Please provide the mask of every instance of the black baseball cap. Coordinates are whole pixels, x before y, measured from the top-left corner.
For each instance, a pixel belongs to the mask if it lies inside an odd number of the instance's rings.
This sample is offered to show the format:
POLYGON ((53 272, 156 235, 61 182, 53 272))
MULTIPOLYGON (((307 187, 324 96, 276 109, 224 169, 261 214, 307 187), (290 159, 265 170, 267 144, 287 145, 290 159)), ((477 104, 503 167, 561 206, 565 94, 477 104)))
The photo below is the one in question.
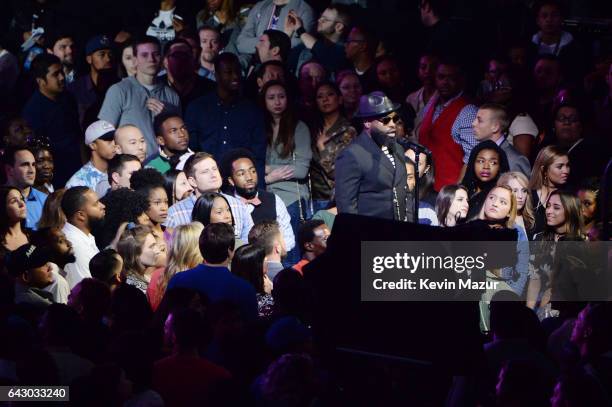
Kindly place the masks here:
POLYGON ((44 266, 47 263, 51 261, 51 254, 48 249, 32 245, 33 244, 24 244, 7 256, 6 268, 11 275, 15 277, 19 276, 32 269, 44 266))

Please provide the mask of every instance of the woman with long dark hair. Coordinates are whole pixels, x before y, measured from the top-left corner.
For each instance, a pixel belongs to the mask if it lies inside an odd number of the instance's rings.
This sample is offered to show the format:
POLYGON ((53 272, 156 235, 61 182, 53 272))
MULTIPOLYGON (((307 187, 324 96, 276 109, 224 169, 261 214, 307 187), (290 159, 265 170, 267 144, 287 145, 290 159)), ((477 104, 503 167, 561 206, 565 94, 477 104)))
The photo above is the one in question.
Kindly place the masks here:
POLYGON ((330 82, 322 82, 315 90, 317 113, 317 121, 313 127, 315 135, 312 140, 313 159, 311 165, 312 194, 314 211, 327 209, 334 194, 335 180, 335 161, 340 152, 355 138, 356 132, 344 115, 342 107, 342 97, 340 91, 336 85, 330 82))
POLYGON ((485 199, 489 192, 496 184, 501 174, 509 171, 509 164, 505 153, 494 141, 488 140, 480 143, 472 149, 466 169, 465 175, 461 183, 467 188, 470 202, 470 211, 467 218, 471 218, 479 214, 485 199))
MULTIPOLYGON (((307 219, 312 215, 309 204, 310 194, 308 183, 308 174, 312 157, 311 139, 308 127, 301 121, 297 120, 289 103, 287 87, 283 83, 276 81, 270 81, 265 84, 261 92, 261 104, 264 108, 265 126, 267 142, 265 182, 269 191, 278 195, 284 202, 291 217, 291 226, 296 237, 300 221, 307 219)), ((295 248, 288 253, 287 262, 297 263, 299 259, 299 251, 295 248)))
POLYGON ((567 191, 555 190, 549 193, 545 211, 546 224, 542 232, 535 235, 534 239, 537 243, 536 252, 529 264, 529 280, 527 292, 527 307, 537 309, 538 315, 543 318, 551 315, 550 301, 551 297, 552 276, 555 266, 556 242, 563 241, 584 241, 586 237, 582 236, 582 222, 580 200, 567 191))
POLYGON ((181 200, 188 198, 193 192, 193 187, 190 185, 184 172, 176 169, 171 169, 164 174, 164 187, 165 187, 169 202, 169 207, 181 200))
POLYGON ((466 220, 469 210, 468 190, 463 185, 457 184, 443 186, 437 196, 435 208, 439 226, 444 227, 452 227, 461 222, 466 220))
POLYGON ((435 206, 437 194, 434 189, 435 173, 432 151, 417 143, 404 143, 397 141, 405 148, 405 156, 414 162, 416 162, 416 154, 415 150, 418 149, 419 153, 418 174, 418 185, 419 201, 423 201, 432 206, 435 206))
POLYGON ((27 210, 23 196, 19 190, 13 187, 3 185, 0 189, 0 256, 3 262, 7 253, 11 252, 23 245, 28 243, 28 234, 25 225, 27 214, 27 210))
POLYGON ((234 253, 231 266, 232 273, 248 281, 255 289, 257 295, 259 316, 264 317, 271 316, 273 307, 272 288, 272 283, 268 277, 264 269, 265 265, 265 249, 262 245, 247 244, 237 249, 234 253))

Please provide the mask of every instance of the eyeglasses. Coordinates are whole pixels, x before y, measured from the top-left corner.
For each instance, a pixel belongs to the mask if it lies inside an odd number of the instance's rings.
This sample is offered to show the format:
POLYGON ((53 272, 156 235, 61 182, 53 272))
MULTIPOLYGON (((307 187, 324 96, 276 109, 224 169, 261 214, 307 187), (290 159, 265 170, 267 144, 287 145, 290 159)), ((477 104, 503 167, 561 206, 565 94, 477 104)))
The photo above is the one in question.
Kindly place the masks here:
POLYGON ((556 121, 557 121, 564 124, 572 124, 577 123, 581 120, 576 116, 565 116, 561 115, 556 117, 556 121))
POLYGON ((383 123, 381 124, 388 125, 392 120, 394 124, 398 123, 401 119, 402 118, 398 115, 394 115, 392 116, 387 116, 383 118, 377 120, 383 123))

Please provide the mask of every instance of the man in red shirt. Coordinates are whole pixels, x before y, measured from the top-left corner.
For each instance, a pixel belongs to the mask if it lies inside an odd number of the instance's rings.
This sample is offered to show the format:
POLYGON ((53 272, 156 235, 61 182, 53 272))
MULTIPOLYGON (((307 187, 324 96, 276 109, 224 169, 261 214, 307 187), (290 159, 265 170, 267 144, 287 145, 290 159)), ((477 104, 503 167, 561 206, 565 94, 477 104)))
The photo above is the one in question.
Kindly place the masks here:
POLYGON ((321 220, 317 219, 313 219, 305 222, 300 227, 298 231, 298 243, 303 255, 303 259, 292 267, 301 274, 303 274, 302 268, 311 261, 313 260, 323 253, 324 253, 327 247, 327 240, 331 232, 325 223, 321 220))
POLYGON ((230 379, 231 375, 227 370, 208 361, 200 356, 198 349, 202 343, 204 328, 204 322, 200 313, 192 309, 182 309, 169 314, 164 327, 164 336, 167 343, 173 350, 173 354, 154 363, 153 374, 153 388, 163 397, 166 407, 178 406, 183 407, 209 405, 215 389, 223 382, 230 379))

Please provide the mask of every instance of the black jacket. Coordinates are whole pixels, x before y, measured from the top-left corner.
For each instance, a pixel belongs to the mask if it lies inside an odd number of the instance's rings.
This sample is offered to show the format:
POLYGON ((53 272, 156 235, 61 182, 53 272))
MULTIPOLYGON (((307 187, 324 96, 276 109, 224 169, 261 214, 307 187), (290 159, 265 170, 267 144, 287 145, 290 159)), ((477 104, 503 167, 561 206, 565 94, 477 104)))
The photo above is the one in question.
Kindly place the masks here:
POLYGON ((336 161, 336 173, 335 194, 337 206, 339 213, 349 213, 402 221, 406 218, 412 222, 414 218, 411 194, 407 191, 407 174, 405 164, 403 148, 394 142, 393 155, 396 163, 395 168, 382 151, 380 147, 366 132, 362 132, 356 139, 341 152, 336 161))

